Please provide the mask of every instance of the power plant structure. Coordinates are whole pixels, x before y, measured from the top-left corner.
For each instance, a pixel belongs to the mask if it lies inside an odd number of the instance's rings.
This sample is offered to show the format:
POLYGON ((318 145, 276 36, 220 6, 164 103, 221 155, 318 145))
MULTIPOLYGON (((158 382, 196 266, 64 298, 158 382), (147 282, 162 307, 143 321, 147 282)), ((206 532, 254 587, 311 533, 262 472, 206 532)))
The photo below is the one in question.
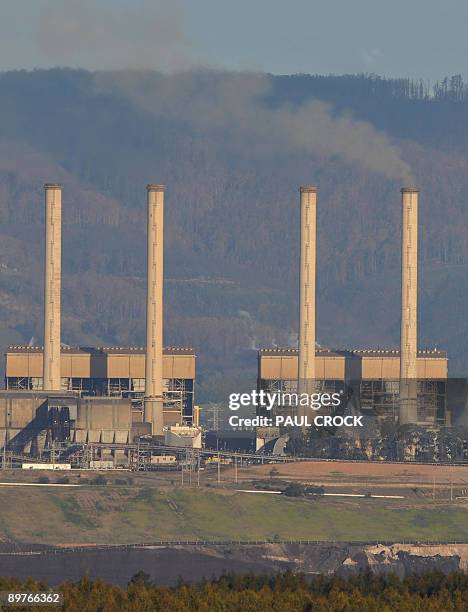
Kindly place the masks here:
MULTIPOLYGON (((51 182, 45 185, 44 346, 10 346, 5 355, 5 390, 0 391, 0 445, 21 453, 39 454, 52 445, 108 444, 115 456, 116 445, 128 445, 144 436, 156 441, 166 438, 181 440, 198 439, 198 423, 194 397, 196 370, 196 355, 190 347, 163 347, 164 207, 165 186, 158 184, 147 185, 147 258, 146 345, 142 347, 71 347, 61 344, 61 234, 62 186, 51 182)), ((374 415, 380 423, 439 427, 450 424, 450 412, 447 405, 448 356, 442 349, 422 350, 417 348, 418 190, 411 188, 402 189, 401 348, 335 350, 316 347, 316 328, 317 187, 308 185, 300 187, 299 335, 298 348, 261 349, 258 353, 258 389, 270 392, 332 392, 352 388, 358 398, 360 412, 374 415)), ((291 411, 289 407, 276 405, 270 415, 291 411)), ((265 433, 264 438, 274 437, 275 432, 265 433)))
POLYGON ((61 387, 60 360, 61 340, 61 232, 62 210, 62 186, 58 184, 45 184, 45 255, 44 278, 44 348, 43 371, 43 390, 50 391, 59 391, 61 387))
POLYGON ((402 197, 402 229, 401 252, 401 321, 400 344, 400 424, 418 422, 417 407, 417 307, 418 251, 418 191, 410 188, 401 189, 402 197))
POLYGON ((147 288, 146 347, 69 347, 61 344, 61 242, 62 186, 54 183, 45 184, 44 330, 44 347, 26 346, 10 346, 5 355, 5 390, 0 391, 0 446, 20 452, 40 453, 52 444, 96 443, 127 444, 142 435, 163 437, 166 428, 190 427, 196 424, 194 393, 196 358, 193 349, 181 347, 163 348, 163 276, 164 186, 153 184, 147 186, 147 288))
POLYGON ((313 186, 302 186, 300 190, 300 279, 299 302, 299 320, 298 379, 303 389, 307 388, 309 381, 314 381, 316 376, 315 365, 316 325, 316 220, 317 188, 313 186))
MULTIPOLYGON (((310 384, 314 378, 314 391, 336 392, 351 386, 359 399, 361 412, 376 415, 379 421, 401 425, 413 424, 431 427, 450 425, 450 413, 447 407, 446 384, 448 377, 448 358, 446 352, 438 349, 418 350, 417 345, 418 191, 413 188, 402 188, 401 336, 399 348, 335 350, 315 347, 315 302, 316 220, 317 188, 308 186, 300 188, 300 238, 299 349, 286 348, 262 349, 258 351, 257 388, 266 392, 304 393, 304 378, 310 384)), ((289 414, 295 411, 289 406, 276 405, 272 414, 289 414)), ((258 412, 263 416, 269 414, 261 407, 258 412)))
MULTIPOLYGON (((400 365, 400 351, 396 349, 362 349, 336 350, 325 348, 317 348, 315 356, 316 368, 316 388, 322 392, 331 393, 342 390, 348 385, 352 385, 360 396, 361 408, 363 412, 376 414, 380 421, 386 421, 390 423, 400 423, 400 398, 399 387, 400 365)), ((446 383, 448 376, 448 359, 446 351, 435 349, 418 350, 417 359, 418 407, 418 417, 417 424, 430 427, 450 425, 450 415, 446 406, 446 383)), ((288 393, 296 393, 298 386, 298 350, 293 348, 274 348, 258 350, 258 388, 271 393, 283 392, 288 393)), ((287 406, 274 409, 279 414, 288 413, 291 409, 287 406)))
POLYGON ((147 192, 147 284, 146 339, 145 384, 144 411, 144 422, 151 423, 152 434, 163 435, 163 397, 162 393, 163 371, 162 366, 163 344, 163 264, 164 252, 163 248, 164 228, 164 195, 165 187, 161 185, 147 185, 147 192))
MULTIPOLYGON (((132 400, 132 411, 136 422, 144 423, 143 404, 145 389, 146 356, 144 347, 61 347, 61 392, 73 392, 81 396, 124 398, 132 400)), ((163 352, 162 365, 164 404, 164 423, 168 425, 184 422, 191 423, 193 419, 194 403, 194 387, 196 358, 193 349, 181 347, 164 347, 163 352)), ((30 346, 9 346, 5 356, 5 386, 8 391, 41 391, 43 384, 42 374, 43 352, 42 347, 30 346)))

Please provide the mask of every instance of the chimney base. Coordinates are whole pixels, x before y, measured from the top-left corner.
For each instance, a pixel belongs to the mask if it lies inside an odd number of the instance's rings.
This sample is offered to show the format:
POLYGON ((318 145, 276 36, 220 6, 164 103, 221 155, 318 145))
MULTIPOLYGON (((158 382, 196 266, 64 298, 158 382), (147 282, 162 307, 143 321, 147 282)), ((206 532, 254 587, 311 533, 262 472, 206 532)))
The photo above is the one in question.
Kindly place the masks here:
POLYGON ((163 416, 163 398, 148 397, 144 397, 144 405, 143 422, 151 424, 151 432, 153 436, 163 436, 163 427, 164 423, 163 416))

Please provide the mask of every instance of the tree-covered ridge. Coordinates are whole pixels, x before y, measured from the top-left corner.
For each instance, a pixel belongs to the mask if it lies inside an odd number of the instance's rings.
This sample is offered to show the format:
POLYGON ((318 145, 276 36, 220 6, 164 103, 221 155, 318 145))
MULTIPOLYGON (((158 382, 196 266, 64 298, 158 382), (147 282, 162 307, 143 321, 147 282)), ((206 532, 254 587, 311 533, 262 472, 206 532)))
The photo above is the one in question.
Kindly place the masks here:
POLYGON ((165 344, 193 345, 199 357, 201 401, 216 398, 206 385, 217 377, 226 380, 255 379, 255 348, 295 344, 297 339, 298 229, 298 186, 303 183, 319 184, 318 233, 318 342, 334 348, 399 345, 400 188, 408 171, 420 189, 420 346, 447 348, 454 376, 468 371, 466 313, 468 306, 468 131, 467 85, 457 76, 435 85, 374 76, 242 75, 209 72, 167 77, 154 73, 97 73, 59 69, 29 72, 22 71, 0 74, 0 291, 0 345, 27 343, 33 337, 42 342, 42 314, 43 182, 62 181, 64 217, 63 341, 68 344, 97 345, 140 345, 144 344, 145 186, 147 182, 166 182, 166 309, 165 344))

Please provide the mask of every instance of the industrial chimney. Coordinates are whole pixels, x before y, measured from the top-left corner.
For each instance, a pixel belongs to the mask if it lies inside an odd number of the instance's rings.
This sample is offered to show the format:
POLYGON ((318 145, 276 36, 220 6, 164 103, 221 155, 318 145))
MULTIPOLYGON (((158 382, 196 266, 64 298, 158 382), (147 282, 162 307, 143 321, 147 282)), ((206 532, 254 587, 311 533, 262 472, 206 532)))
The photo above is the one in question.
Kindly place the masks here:
POLYGON ((401 305, 400 367, 400 409, 399 420, 400 424, 417 423, 417 297, 418 253, 418 190, 411 188, 404 188, 401 190, 402 196, 402 250, 401 305))
POLYGON ((315 379, 316 374, 315 369, 315 335, 316 331, 315 327, 316 269, 316 216, 317 188, 313 186, 300 186, 300 275, 299 316, 299 345, 298 368, 298 392, 311 392, 307 390, 315 379))
POLYGON ((44 341, 43 364, 43 389, 47 391, 57 391, 61 389, 61 215, 61 207, 62 185, 49 183, 45 185, 45 263, 44 296, 44 341))
POLYGON ((151 423, 152 435, 163 435, 163 394, 162 390, 163 380, 162 364, 163 352, 163 246, 164 224, 164 196, 165 186, 155 184, 147 185, 147 203, 148 207, 147 230, 147 312, 146 329, 147 333, 146 346, 145 390, 144 407, 144 422, 151 423))

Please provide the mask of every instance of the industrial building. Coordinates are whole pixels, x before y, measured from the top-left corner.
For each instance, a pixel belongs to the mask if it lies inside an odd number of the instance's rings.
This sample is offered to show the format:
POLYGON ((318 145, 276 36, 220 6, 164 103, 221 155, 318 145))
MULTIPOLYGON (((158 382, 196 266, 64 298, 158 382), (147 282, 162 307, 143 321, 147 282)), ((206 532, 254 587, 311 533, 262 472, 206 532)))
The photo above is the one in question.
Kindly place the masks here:
MULTIPOLYGON (((61 352, 60 383, 62 392, 75 392, 81 396, 96 396, 122 398, 130 398, 132 402, 133 421, 143 422, 143 401, 145 390, 145 351, 143 347, 132 348, 112 347, 62 347, 61 352)), ((182 423, 192 424, 193 420, 195 367, 195 354, 191 348, 168 347, 163 350, 162 370, 164 405, 164 425, 171 425, 182 423)), ((17 390, 28 390, 37 391, 43 389, 43 347, 17 346, 9 346, 5 356, 5 387, 8 391, 17 390)))
POLYGON ((26 346, 9 346, 5 356, 5 390, 0 391, 0 445, 16 452, 40 453, 51 446, 81 443, 128 444, 136 437, 147 434, 163 438, 165 429, 177 426, 194 426, 195 355, 192 349, 173 347, 163 349, 163 283, 164 185, 152 184, 147 186, 147 280, 146 347, 67 347, 61 343, 61 245, 62 185, 48 182, 45 187, 44 329, 44 347, 26 346))
POLYGON ((18 453, 30 453, 35 456, 55 444, 58 449, 61 445, 77 443, 108 443, 127 444, 131 442, 133 424, 131 402, 125 399, 106 397, 82 397, 73 393, 14 390, 16 391, 0 391, 0 433, 2 444, 5 440, 8 449, 18 453))
MULTIPOLYGON (((5 356, 5 390, 0 392, 0 444, 19 452, 40 453, 52 444, 128 444, 141 435, 156 436, 161 440, 183 440, 183 446, 199 445, 200 439, 194 396, 196 358, 192 348, 163 347, 164 185, 147 185, 147 258, 146 345, 142 347, 68 347, 61 343, 61 237, 62 187, 56 183, 45 184, 44 341, 43 347, 27 346, 9 346, 5 356)), ((359 399, 359 409, 377 416, 379 421, 435 427, 450 424, 450 408, 447 404, 448 357, 444 351, 417 349, 418 191, 411 188, 402 189, 401 335, 399 349, 331 350, 316 347, 316 240, 317 190, 316 186, 302 186, 300 190, 300 236, 299 349, 263 349, 258 352, 258 390, 308 393, 352 388, 359 399)), ((257 439, 271 440, 270 432, 257 432, 257 439)), ((297 412, 307 410, 299 406, 297 412)))
MULTIPOLYGON (((448 359, 445 350, 417 350, 417 284, 418 262, 418 206, 419 192, 412 188, 402 188, 401 295, 401 328, 399 349, 369 349, 335 350, 317 348, 315 324, 316 316, 316 243, 317 187, 304 185, 300 190, 300 234, 299 349, 263 349, 258 352, 258 389, 273 393, 279 391, 299 393, 325 391, 333 392, 349 387, 358 398, 360 411, 374 414, 382 422, 422 425, 432 427, 450 424, 450 412, 447 400, 448 359)), ((293 412, 297 414, 305 408, 277 405, 272 413, 293 412)), ((258 412, 264 414, 264 408, 258 412)))
MULTIPOLYGON (((361 409, 365 412, 375 414, 382 421, 397 422, 399 418, 400 400, 399 386, 400 360, 399 350, 393 349, 372 349, 334 350, 317 348, 315 354, 316 390, 327 392, 339 391, 347 386, 357 391, 359 395, 361 409)), ((446 382, 448 375, 448 360, 446 352, 434 349, 418 351, 417 364, 418 404, 417 424, 429 426, 449 424, 449 416, 446 405, 446 382)), ((289 348, 283 349, 263 349, 258 352, 258 388, 270 392, 295 392, 298 387, 298 350, 289 348)))

